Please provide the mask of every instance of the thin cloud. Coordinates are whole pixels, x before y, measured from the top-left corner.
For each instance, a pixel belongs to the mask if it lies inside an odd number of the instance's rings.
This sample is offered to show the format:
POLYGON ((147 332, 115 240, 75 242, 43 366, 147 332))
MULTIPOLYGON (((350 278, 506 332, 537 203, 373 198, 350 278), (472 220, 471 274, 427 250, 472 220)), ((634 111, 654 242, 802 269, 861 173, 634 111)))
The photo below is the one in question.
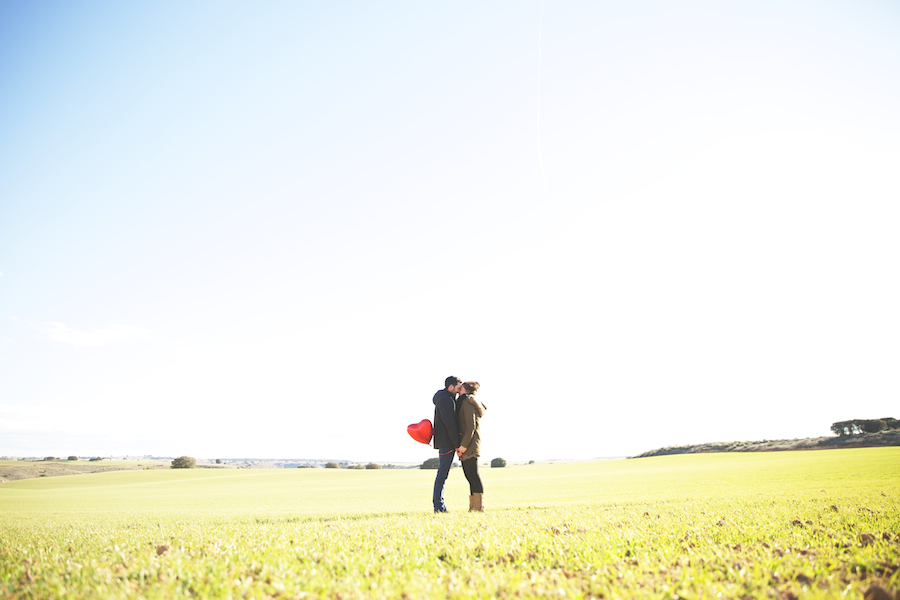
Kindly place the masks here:
POLYGON ((98 415, 92 411, 88 413, 77 408, 65 407, 53 407, 51 411, 46 407, 42 407, 18 404, 0 404, 0 435, 55 435, 64 434, 97 435, 110 430, 112 426, 108 419, 94 419, 98 415))
POLYGON ((0 433, 5 434, 26 433, 40 429, 40 424, 43 411, 37 408, 26 405, 6 405, 0 404, 0 433))
POLYGON ((38 331, 37 339, 64 343, 79 347, 101 347, 118 342, 128 342, 155 339, 149 330, 134 326, 117 324, 98 330, 90 332, 78 331, 69 327, 63 323, 55 322, 46 322, 32 326, 38 331))

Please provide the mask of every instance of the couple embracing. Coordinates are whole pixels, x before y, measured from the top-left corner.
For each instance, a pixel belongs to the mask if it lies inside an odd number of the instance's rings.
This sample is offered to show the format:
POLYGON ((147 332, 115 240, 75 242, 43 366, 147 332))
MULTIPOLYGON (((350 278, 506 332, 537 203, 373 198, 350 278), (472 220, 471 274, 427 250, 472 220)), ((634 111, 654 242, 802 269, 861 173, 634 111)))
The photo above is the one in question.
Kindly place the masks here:
POLYGON ((439 452, 439 466, 434 486, 433 503, 435 512, 447 512, 443 491, 455 455, 459 456, 465 475, 470 487, 470 499, 469 510, 483 512, 483 487, 478 471, 477 459, 480 455, 480 440, 479 421, 486 409, 485 405, 475 399, 475 394, 481 385, 477 382, 462 382, 458 377, 450 376, 445 381, 445 387, 435 394, 433 400, 435 407, 433 434, 434 446, 439 452))

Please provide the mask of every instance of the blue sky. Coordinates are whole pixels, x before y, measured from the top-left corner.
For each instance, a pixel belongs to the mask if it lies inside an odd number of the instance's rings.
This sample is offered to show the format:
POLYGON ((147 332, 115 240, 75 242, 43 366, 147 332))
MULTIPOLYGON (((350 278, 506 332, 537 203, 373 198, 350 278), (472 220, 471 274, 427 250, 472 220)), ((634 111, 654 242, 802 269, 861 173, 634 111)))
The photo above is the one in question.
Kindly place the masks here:
POLYGON ((406 436, 405 425, 432 416, 431 396, 449 374, 480 381, 489 411, 483 422, 486 458, 530 459, 619 456, 679 443, 827 435, 834 420, 898 416, 900 204, 900 10, 889 2, 568 2, 427 3, 1 3, 0 26, 0 455, 190 454, 199 457, 295 457, 418 462, 434 453, 406 436))

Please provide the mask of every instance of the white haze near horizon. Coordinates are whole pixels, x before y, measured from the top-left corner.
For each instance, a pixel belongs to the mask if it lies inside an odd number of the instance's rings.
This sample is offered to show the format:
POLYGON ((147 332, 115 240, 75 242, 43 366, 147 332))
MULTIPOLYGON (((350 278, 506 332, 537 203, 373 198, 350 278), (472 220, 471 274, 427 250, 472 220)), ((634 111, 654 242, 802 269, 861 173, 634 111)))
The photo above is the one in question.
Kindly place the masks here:
POLYGON ((39 2, 0 5, 0 455, 130 455, 329 458, 380 462, 421 461, 435 452, 407 437, 406 425, 432 416, 431 396, 450 374, 482 382, 484 458, 530 459, 622 456, 676 444, 828 435, 832 421, 899 415, 900 303, 900 8, 891 2, 535 2, 451 3, 39 2))

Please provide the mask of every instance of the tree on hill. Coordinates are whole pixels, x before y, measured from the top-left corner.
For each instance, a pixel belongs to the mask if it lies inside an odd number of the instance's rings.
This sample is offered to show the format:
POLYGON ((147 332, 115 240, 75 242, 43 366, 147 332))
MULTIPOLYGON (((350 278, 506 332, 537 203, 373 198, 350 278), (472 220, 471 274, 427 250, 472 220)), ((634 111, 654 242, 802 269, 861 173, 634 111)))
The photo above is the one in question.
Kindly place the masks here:
POLYGON ((507 462, 505 459, 501 458, 496 458, 491 461, 491 467, 494 468, 499 468, 507 466, 507 462))
POLYGON ((325 464, 325 468, 334 469, 339 469, 340 467, 338 463, 334 462, 328 462, 325 464))
POLYGON ((885 421, 878 419, 874 420, 867 420, 862 423, 862 428, 864 432, 869 433, 876 433, 885 429, 886 428, 885 421))
POLYGON ((196 460, 194 458, 186 456, 182 456, 173 460, 171 464, 171 468, 180 469, 184 468, 185 469, 195 468, 196 464, 196 460))
POLYGON ((856 435, 864 433, 876 433, 888 429, 900 429, 900 422, 896 419, 888 417, 879 419, 859 419, 835 422, 831 426, 830 430, 838 436, 856 435))
POLYGON ((379 464, 373 463, 369 463, 364 467, 367 469, 382 469, 382 466, 379 464))
POLYGON ((79 457, 77 456, 71 455, 73 456, 69 456, 68 459, 70 461, 75 461, 79 460, 79 457))
POLYGON ((835 434, 840 436, 851 435, 855 432, 851 425, 851 421, 840 421, 832 424, 830 430, 835 434))

